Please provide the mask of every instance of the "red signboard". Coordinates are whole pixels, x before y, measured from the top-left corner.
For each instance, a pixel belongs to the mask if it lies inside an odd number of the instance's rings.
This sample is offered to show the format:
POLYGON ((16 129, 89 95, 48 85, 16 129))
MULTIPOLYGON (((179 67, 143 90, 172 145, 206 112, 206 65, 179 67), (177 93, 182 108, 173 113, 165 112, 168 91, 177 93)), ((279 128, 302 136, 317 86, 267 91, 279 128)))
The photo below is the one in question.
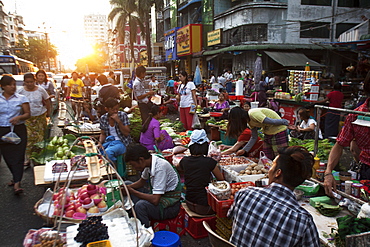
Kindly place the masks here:
POLYGON ((297 109, 297 107, 281 106, 280 107, 279 112, 281 113, 281 117, 289 121, 290 124, 295 125, 297 119, 295 109, 297 109))

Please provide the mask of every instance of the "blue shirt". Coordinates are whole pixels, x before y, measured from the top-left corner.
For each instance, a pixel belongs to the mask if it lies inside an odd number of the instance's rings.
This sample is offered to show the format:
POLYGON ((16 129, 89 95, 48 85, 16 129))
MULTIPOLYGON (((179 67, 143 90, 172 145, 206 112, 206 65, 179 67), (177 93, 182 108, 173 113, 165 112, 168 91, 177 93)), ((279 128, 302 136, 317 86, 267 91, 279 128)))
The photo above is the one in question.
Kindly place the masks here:
MULTIPOLYGON (((16 93, 7 99, 4 97, 2 93, 0 95, 0 126, 3 127, 8 127, 12 125, 9 121, 14 117, 18 116, 23 114, 22 109, 22 104, 25 103, 29 103, 29 101, 27 97, 23 95, 16 93)), ((25 122, 23 121, 19 121, 17 125, 23 124, 25 122)))
POLYGON ((167 84, 168 87, 174 87, 174 79, 173 81, 172 79, 168 81, 167 84))

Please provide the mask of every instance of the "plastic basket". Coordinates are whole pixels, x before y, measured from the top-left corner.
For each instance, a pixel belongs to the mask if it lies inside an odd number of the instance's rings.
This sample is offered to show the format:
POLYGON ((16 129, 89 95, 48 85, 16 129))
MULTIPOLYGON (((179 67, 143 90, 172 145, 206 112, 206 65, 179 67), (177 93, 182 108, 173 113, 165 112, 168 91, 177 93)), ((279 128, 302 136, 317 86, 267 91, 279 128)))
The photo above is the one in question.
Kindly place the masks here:
POLYGON ((112 247, 110 240, 101 240, 103 241, 98 241, 89 243, 88 242, 87 247, 112 247))
POLYGON ((237 139, 235 138, 230 138, 226 136, 226 132, 221 130, 220 132, 220 136, 221 140, 224 145, 234 145, 237 141, 237 139))
MULTIPOLYGON (((233 199, 225 200, 218 200, 215 195, 214 195, 208 190, 208 186, 207 189, 207 195, 208 203, 211 207, 216 213, 218 217, 227 217, 227 213, 231 206, 234 201, 233 199)), ((232 183, 236 185, 243 184, 251 184, 251 186, 255 186, 253 182, 242 182, 238 183, 232 183)))

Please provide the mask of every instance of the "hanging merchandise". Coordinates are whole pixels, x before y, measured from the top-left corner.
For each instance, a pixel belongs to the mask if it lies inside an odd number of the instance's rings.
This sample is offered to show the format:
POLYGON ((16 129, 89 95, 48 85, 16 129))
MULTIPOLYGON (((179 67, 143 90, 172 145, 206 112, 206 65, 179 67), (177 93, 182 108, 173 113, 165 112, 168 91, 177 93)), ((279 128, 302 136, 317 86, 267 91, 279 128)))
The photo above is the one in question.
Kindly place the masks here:
MULTIPOLYGON (((291 93, 291 94, 298 95, 298 94, 302 95, 308 93, 309 93, 308 99, 306 100, 313 101, 317 101, 319 92, 315 86, 316 83, 320 76, 321 72, 317 71, 312 71, 292 70, 288 70, 289 74, 289 82, 288 86, 291 93)), ((307 64, 306 67, 307 69, 307 64)))

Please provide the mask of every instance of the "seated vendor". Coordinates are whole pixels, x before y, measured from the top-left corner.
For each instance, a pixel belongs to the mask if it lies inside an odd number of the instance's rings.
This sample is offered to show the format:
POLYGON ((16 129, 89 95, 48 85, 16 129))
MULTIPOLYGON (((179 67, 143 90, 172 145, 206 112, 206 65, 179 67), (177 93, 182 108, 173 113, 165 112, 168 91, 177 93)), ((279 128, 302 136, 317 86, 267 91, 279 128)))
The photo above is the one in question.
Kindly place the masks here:
MULTIPOLYGON (((293 125, 289 125, 288 127, 291 131, 290 130, 290 135, 293 137, 301 139, 314 139, 315 137, 315 128, 317 124, 317 123, 310 115, 310 110, 305 108, 300 108, 298 111, 299 118, 302 120, 301 124, 298 126, 293 125)), ((319 131, 319 139, 323 139, 322 134, 320 128, 319 131)))
POLYGON ((213 109, 218 112, 222 112, 223 114, 221 118, 223 119, 227 119, 228 117, 228 112, 230 108, 229 103, 225 98, 225 95, 222 93, 220 93, 218 97, 220 99, 214 104, 213 109))
MULTIPOLYGON (((246 143, 250 140, 252 136, 252 132, 247 126, 246 112, 240 107, 235 107, 230 110, 229 119, 227 127, 226 136, 233 138, 238 138, 237 142, 232 146, 220 145, 220 150, 225 150, 221 153, 225 155, 235 153, 239 150, 243 148, 246 143)), ((258 137, 257 141, 253 146, 248 153, 244 154, 249 157, 259 158, 259 154, 263 149, 263 141, 258 137)))
POLYGON ((173 140, 165 130, 160 130, 160 123, 158 120, 162 117, 162 113, 159 106, 153 105, 149 114, 149 116, 145 122, 142 128, 140 139, 140 144, 144 146, 149 150, 154 150, 154 145, 160 150, 170 149, 174 147, 173 140))
POLYGON ((112 98, 108 98, 105 102, 104 106, 107 113, 101 116, 100 123, 100 127, 101 131, 100 135, 99 140, 102 144, 109 159, 115 163, 116 163, 118 156, 124 154, 126 150, 127 145, 129 145, 132 141, 130 134, 129 120, 127 115, 125 112, 119 111, 119 103, 116 99, 112 98))
POLYGON ((168 109, 168 114, 177 114, 178 112, 177 107, 178 109, 178 105, 175 97, 173 98, 172 99, 169 95, 165 95, 163 98, 163 105, 167 107, 168 109))
POLYGON ((186 188, 186 203, 190 210, 199 214, 205 215, 214 213, 212 209, 208 204, 207 197, 207 193, 205 189, 208 185, 212 178, 211 173, 215 176, 217 180, 224 180, 223 176, 214 159, 206 156, 207 155, 209 146, 206 132, 203 130, 194 130, 190 137, 189 149, 190 149, 191 156, 182 158, 180 162, 180 168, 184 171, 184 175, 186 188))
MULTIPOLYGON (((91 102, 88 101, 90 100, 85 99, 82 105, 83 109, 81 114, 81 118, 87 118, 90 121, 94 123, 98 123, 99 121, 99 119, 97 115, 97 111, 93 108, 91 102)), ((83 120, 85 119, 81 119, 83 120)))
MULTIPOLYGON (((141 172, 141 176, 139 180, 133 183, 130 181, 126 181, 127 187, 131 197, 134 203, 134 207, 137 217, 145 227, 149 227, 151 219, 160 220, 175 218, 178 215, 180 207, 181 190, 182 188, 180 180, 176 170, 168 161, 155 155, 151 155, 145 147, 139 144, 132 144, 127 147, 127 151, 125 155, 125 161, 131 165, 136 170, 141 172), (148 185, 149 181, 150 193, 144 193, 148 192, 143 188, 148 185)), ((126 195, 125 189, 121 191, 126 195)))
POLYGON ((311 214, 299 205, 293 192, 294 188, 301 184, 307 179, 311 177, 314 160, 313 156, 305 148, 298 146, 291 146, 279 150, 278 156, 274 159, 273 164, 268 173, 269 181, 269 186, 264 188, 252 187, 239 191, 234 198, 234 202, 228 212, 228 216, 233 219, 230 242, 239 247, 263 247, 267 246, 282 247, 295 246, 316 247, 320 247, 320 241, 316 225, 311 214))

